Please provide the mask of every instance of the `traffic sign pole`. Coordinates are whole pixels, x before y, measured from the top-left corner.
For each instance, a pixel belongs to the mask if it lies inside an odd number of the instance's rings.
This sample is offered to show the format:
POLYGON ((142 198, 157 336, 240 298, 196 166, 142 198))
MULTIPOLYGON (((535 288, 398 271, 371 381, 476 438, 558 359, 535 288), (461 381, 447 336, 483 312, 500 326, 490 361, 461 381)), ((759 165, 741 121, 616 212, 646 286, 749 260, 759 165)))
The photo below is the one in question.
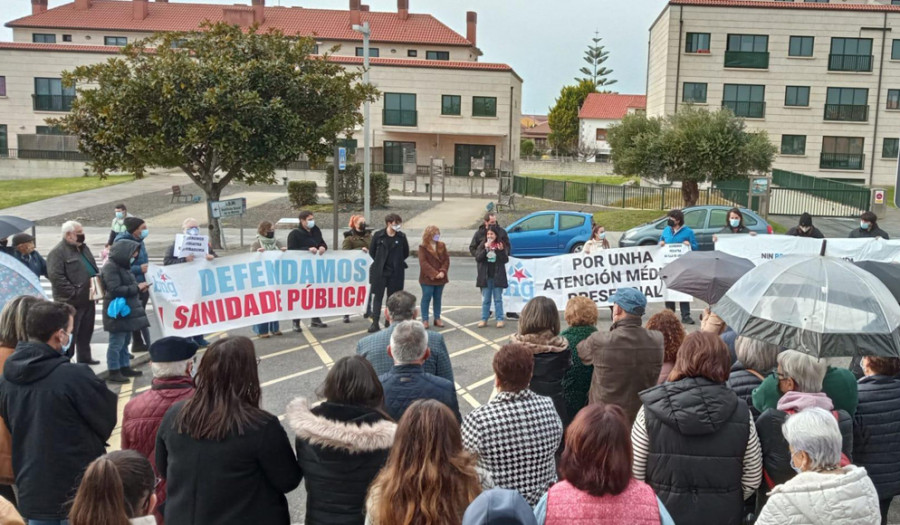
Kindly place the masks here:
POLYGON ((335 146, 335 156, 333 182, 333 240, 332 249, 336 251, 338 244, 338 223, 339 219, 338 208, 339 199, 338 186, 340 171, 345 169, 346 165, 346 148, 335 146))

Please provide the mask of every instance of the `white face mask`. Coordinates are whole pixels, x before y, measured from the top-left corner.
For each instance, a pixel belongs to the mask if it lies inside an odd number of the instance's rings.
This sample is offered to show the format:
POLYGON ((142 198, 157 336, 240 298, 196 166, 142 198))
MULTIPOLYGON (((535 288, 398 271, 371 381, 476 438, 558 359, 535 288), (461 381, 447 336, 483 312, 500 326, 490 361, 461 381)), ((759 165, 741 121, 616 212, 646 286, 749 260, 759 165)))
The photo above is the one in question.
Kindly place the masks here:
POLYGON ((394 225, 393 226, 394 231, 401 231, 402 227, 403 226, 399 223, 394 225))
POLYGON ((312 229, 314 226, 315 228, 315 222, 313 219, 309 219, 307 222, 307 228, 312 229))

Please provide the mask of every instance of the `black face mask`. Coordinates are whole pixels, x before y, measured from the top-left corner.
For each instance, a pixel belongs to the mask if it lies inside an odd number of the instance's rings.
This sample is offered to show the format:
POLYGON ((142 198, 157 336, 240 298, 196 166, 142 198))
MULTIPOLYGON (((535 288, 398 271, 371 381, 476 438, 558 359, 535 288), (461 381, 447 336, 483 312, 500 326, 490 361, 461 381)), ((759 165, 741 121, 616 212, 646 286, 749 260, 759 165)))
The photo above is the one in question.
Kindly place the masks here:
POLYGON ((667 225, 670 227, 674 228, 676 225, 674 219, 669 218, 667 222, 667 225))
POLYGON ((275 234, 275 232, 266 232, 265 235, 265 237, 270 239, 274 238, 275 234))
POLYGON ((83 244, 85 241, 85 235, 83 234, 77 234, 76 237, 76 242, 83 244))
POLYGON ((363 233, 366 231, 367 225, 366 223, 363 223, 358 225, 358 231, 363 233))
POLYGON ((2 246, 6 247, 8 244, 8 239, 0 239, 0 246, 2 246))

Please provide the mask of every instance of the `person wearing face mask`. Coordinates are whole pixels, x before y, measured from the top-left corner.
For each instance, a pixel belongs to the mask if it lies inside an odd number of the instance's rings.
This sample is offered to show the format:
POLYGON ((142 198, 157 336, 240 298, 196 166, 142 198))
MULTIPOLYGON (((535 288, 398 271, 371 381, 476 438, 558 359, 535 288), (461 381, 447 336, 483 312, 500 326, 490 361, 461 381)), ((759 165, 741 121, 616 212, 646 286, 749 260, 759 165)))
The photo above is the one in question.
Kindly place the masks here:
MULTIPOLYGON (((376 232, 373 236, 369 248, 370 255, 373 259, 369 274, 371 293, 373 297, 372 312, 372 323, 368 330, 369 334, 379 331, 379 320, 385 293, 390 297, 394 293, 403 289, 407 265, 405 261, 409 256, 409 246, 405 234, 401 231, 402 225, 402 219, 398 214, 391 213, 385 216, 385 228, 376 232)), ((389 326, 386 320, 385 326, 389 326)))
MULTIPOLYGON (((322 232, 316 224, 314 215, 312 211, 304 210, 299 213, 299 226, 291 231, 288 236, 287 245, 287 250, 307 251, 313 255, 320 255, 324 254, 328 247, 323 238, 322 232)), ((310 324, 313 327, 317 327, 324 328, 328 326, 318 317, 312 317, 310 324)), ((298 318, 293 321, 293 332, 303 332, 298 318)))
POLYGON ((97 459, 90 464, 84 474, 69 515, 69 525, 125 524, 136 525, 156 525, 157 521, 152 512, 157 507, 158 497, 154 490, 157 480, 149 460, 132 450, 122 450, 111 452, 97 459))
MULTIPOLYGON (((368 253, 368 248, 371 242, 372 232, 367 227, 366 219, 361 215, 354 215, 350 218, 349 225, 349 230, 343 233, 344 237, 342 244, 341 249, 346 251, 361 250, 365 253, 368 253)), ((371 293, 368 298, 364 318, 371 318, 371 293)), ((350 323, 350 315, 345 315, 343 319, 343 323, 350 323)))
MULTIPOLYGON (((287 249, 275 237, 275 232, 273 223, 269 221, 263 221, 258 225, 257 236, 257 240, 251 245, 251 252, 265 253, 267 251, 286 251, 287 249)), ((280 331, 280 323, 277 321, 273 321, 254 325, 253 330, 256 335, 263 339, 269 338, 271 335, 280 336, 284 334, 280 331)))
POLYGON ((62 226, 62 239, 47 255, 48 277, 51 283, 53 299, 70 305, 75 309, 74 328, 75 343, 68 349, 68 356, 76 355, 78 363, 95 365, 100 363, 93 359, 90 346, 94 330, 96 311, 96 305, 90 298, 90 282, 92 278, 99 275, 99 269, 91 252, 85 242, 84 230, 81 224, 74 221, 67 221, 62 226))
POLYGON ((141 248, 137 242, 125 239, 114 243, 110 250, 109 262, 100 270, 105 290, 103 310, 103 329, 109 333, 109 342, 107 356, 109 375, 107 381, 118 383, 128 383, 127 378, 141 376, 142 372, 130 368, 130 359, 128 348, 132 333, 149 327, 149 321, 141 301, 141 294, 146 292, 149 287, 147 282, 138 283, 130 270, 141 248))
POLYGON ((43 257, 35 249, 34 239, 31 235, 24 233, 16 234, 12 239, 12 244, 14 248, 13 256, 25 265, 40 278, 42 276, 47 277, 47 264, 43 257))
MULTIPOLYGON (((668 217, 667 226, 664 228, 660 238, 659 245, 663 246, 667 244, 683 244, 690 247, 691 250, 699 250, 699 245, 692 229, 684 225, 684 215, 682 210, 674 209, 669 212, 668 217)), ((679 305, 683 324, 693 325, 695 322, 690 315, 690 302, 681 302, 679 305)), ((675 303, 666 301, 665 305, 670 311, 675 311, 675 303)))
POLYGON ((118 234, 127 231, 123 220, 128 217, 133 217, 127 210, 125 204, 121 203, 115 206, 114 212, 115 214, 111 224, 111 230, 105 247, 108 248, 113 244, 118 234))
MULTIPOLYGON (((113 244, 126 240, 137 242, 140 246, 139 253, 131 264, 131 271, 138 284, 147 282, 145 275, 148 269, 149 259, 144 241, 149 235, 149 231, 144 220, 136 217, 129 217, 124 219, 126 231, 117 235, 113 244)), ((150 344, 149 327, 141 330, 135 330, 131 338, 133 352, 146 352, 150 344)), ((149 293, 145 287, 140 294, 141 308, 145 309, 149 299, 149 293)))
POLYGON ((422 289, 421 311, 424 327, 429 328, 429 306, 433 301, 434 327, 445 327, 440 317, 441 313, 442 294, 444 287, 449 281, 448 275, 450 262, 450 257, 445 244, 440 240, 441 234, 440 229, 434 225, 430 225, 423 231, 422 243, 417 251, 420 268, 419 282, 422 289))
MULTIPOLYGON (((164 256, 164 260, 163 264, 166 266, 175 264, 179 264, 192 262, 196 259, 193 254, 182 257, 175 257, 175 241, 167 249, 164 256)), ((193 218, 183 220, 182 229, 183 234, 193 236, 198 236, 202 234, 199 226, 199 221, 193 218)), ((217 257, 217 255, 210 244, 208 247, 208 253, 204 259, 210 261, 217 257)))
POLYGON ((820 230, 813 225, 811 214, 804 212, 800 217, 798 226, 793 227, 788 230, 786 234, 790 236, 804 237, 818 239, 824 239, 825 237, 820 230))
POLYGON ((602 225, 596 224, 593 226, 591 238, 584 244, 582 252, 587 255, 610 248, 610 244, 606 236, 605 228, 602 225))
POLYGON ((105 445, 116 425, 118 397, 87 366, 71 363, 64 352, 72 343, 75 311, 70 305, 44 301, 30 307, 25 320, 26 341, 19 341, 14 352, 5 362, 0 389, 0 414, 12 434, 12 460, 18 494, 18 510, 25 519, 42 523, 61 524, 67 517, 68 504, 86 467, 95 459, 105 453, 105 445))
MULTIPOLYGON (((726 225, 718 234, 748 234, 752 236, 758 235, 757 233, 747 228, 744 224, 743 214, 740 209, 735 207, 728 211, 726 221, 727 221, 726 225)), ((718 235, 713 235, 713 242, 718 242, 718 235)))
POLYGON ((877 225, 877 217, 871 210, 861 213, 859 227, 852 230, 849 235, 849 238, 881 238, 887 240, 889 239, 889 235, 877 225))

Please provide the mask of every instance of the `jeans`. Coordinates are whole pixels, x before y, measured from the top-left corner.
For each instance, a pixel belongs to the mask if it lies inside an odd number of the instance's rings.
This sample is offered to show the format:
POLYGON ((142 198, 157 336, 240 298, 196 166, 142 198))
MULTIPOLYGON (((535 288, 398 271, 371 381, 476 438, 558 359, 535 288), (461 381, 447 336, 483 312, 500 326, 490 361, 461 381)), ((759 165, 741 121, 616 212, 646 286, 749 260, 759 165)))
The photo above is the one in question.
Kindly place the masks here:
POLYGON ((109 371, 119 370, 130 366, 130 361, 128 347, 132 334, 131 332, 109 332, 109 344, 107 354, 107 362, 109 371))
POLYGON ((421 314, 423 321, 429 321, 429 304, 433 301, 433 305, 434 319, 437 320, 441 318, 441 302, 444 285, 427 285, 424 284, 420 285, 422 289, 421 310, 421 314))
MULTIPOLYGON (((691 313, 690 308, 690 302, 680 302, 679 305, 682 318, 689 317, 691 313)), ((674 312, 675 310, 675 302, 665 302, 666 308, 674 312)))
POLYGON ((254 334, 259 335, 267 334, 276 332, 280 331, 280 325, 278 321, 270 322, 258 324, 253 326, 253 330, 254 334))
POLYGON ((482 288, 482 321, 487 321, 490 315, 491 307, 491 299, 493 298, 495 318, 498 322, 504 320, 504 314, 502 300, 504 288, 495 287, 494 278, 488 278, 486 287, 482 288))
POLYGON ((69 525, 69 520, 40 520, 26 519, 27 525, 69 525))

